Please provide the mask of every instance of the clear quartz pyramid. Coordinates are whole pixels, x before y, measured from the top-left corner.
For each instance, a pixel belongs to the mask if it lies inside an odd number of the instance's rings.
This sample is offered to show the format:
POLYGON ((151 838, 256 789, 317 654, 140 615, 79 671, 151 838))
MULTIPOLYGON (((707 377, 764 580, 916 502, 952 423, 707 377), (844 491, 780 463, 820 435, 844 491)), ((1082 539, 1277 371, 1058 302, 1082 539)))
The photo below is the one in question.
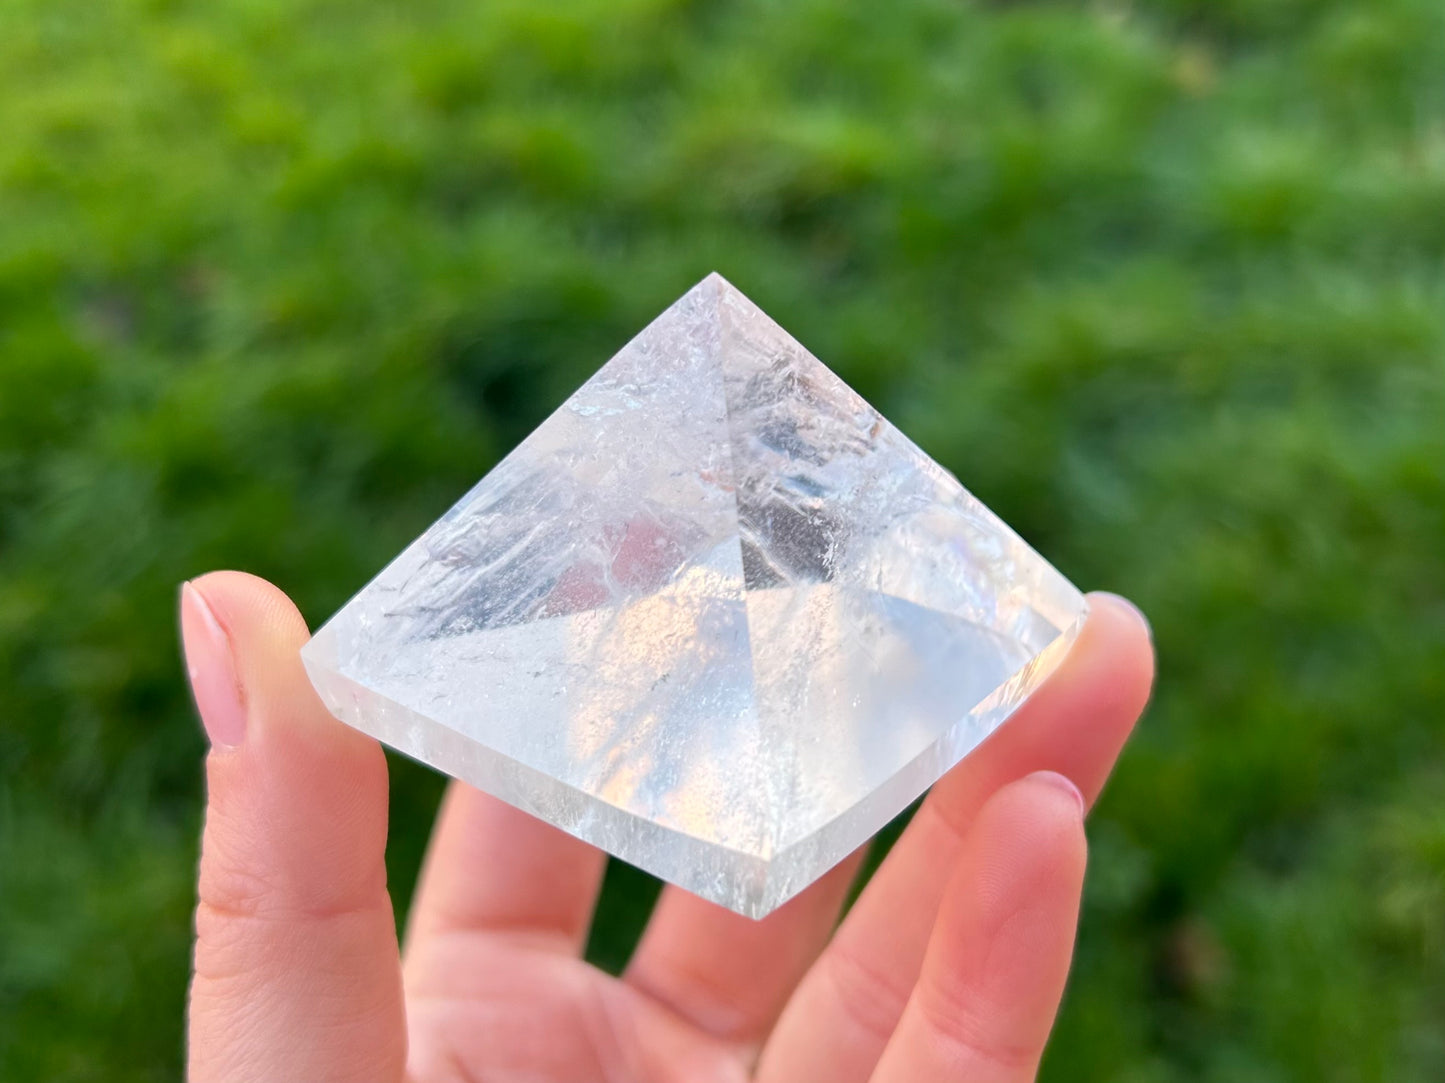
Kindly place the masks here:
POLYGON ((403 752, 477 786, 631 863, 738 912, 758 918, 798 892, 865 841, 996 728, 1047 675, 1078 631, 1086 606, 1078 591, 935 463, 723 278, 711 274, 656 319, 327 623, 301 652, 313 683, 336 716, 403 752))

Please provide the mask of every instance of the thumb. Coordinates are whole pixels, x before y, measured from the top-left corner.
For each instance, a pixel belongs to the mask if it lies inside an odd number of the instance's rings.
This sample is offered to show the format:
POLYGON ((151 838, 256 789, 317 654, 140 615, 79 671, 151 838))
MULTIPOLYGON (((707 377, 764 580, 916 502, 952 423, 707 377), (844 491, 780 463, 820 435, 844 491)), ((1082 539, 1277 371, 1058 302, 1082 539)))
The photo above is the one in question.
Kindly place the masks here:
POLYGON ((304 621, 285 595, 265 581, 240 573, 220 571, 184 585, 181 594, 181 626, 190 681, 212 748, 207 761, 208 799, 200 869, 194 978, 190 994, 189 1077, 192 1083, 231 1081, 401 1080, 406 1049, 398 949, 383 860, 387 821, 387 769, 379 744, 332 719, 312 690, 297 653, 308 634, 304 621))

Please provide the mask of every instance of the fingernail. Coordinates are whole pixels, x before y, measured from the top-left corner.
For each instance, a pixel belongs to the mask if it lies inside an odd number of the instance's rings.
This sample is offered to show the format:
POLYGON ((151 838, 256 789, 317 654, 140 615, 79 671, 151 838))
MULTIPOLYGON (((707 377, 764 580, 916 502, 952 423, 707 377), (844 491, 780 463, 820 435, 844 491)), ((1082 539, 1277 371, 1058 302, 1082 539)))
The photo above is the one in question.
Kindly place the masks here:
POLYGON ((1131 612, 1144 628, 1152 643, 1153 638, 1152 627, 1148 619, 1140 608, 1129 599, 1121 595, 1105 591, 1096 591, 1094 595, 1109 599, 1131 612))
POLYGON ((1052 771, 1040 771, 1033 773, 1030 777, 1038 782, 1045 783, 1069 794, 1076 803, 1082 818, 1086 811, 1085 800, 1081 792, 1074 782, 1066 776, 1052 771))
POLYGON ((180 619, 187 671, 198 711, 208 737, 215 748, 227 749, 237 747, 244 738, 246 723, 244 704, 228 636, 201 592, 189 581, 181 588, 180 619))

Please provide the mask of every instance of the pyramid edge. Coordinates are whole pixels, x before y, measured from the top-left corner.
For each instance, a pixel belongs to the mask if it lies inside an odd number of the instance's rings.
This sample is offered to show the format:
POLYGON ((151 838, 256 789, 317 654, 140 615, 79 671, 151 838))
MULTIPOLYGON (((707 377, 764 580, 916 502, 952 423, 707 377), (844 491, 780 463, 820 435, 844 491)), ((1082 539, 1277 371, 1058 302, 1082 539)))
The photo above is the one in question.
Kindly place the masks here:
POLYGON ((768 859, 694 837, 645 819, 617 807, 463 735, 371 689, 328 664, 322 628, 300 651, 308 677, 329 712, 344 724, 370 736, 388 748, 451 778, 458 779, 637 868, 745 917, 759 919, 776 907, 765 899, 768 859), (384 732, 355 701, 337 693, 338 684, 387 705, 389 716, 404 723, 405 737, 398 739, 395 729, 384 732), (531 796, 548 790, 563 793, 574 814, 565 818, 549 816, 531 796))
POLYGON ((1019 667, 972 710, 856 803, 773 853, 768 860, 767 880, 761 900, 769 910, 781 906, 868 842, 910 806, 925 796, 944 775, 987 744, 1060 667, 1076 642, 1089 613, 1087 599, 1081 594, 1081 612, 1053 641, 1019 667), (780 870, 811 849, 817 853, 802 869, 783 876, 780 870), (949 747, 982 721, 983 734, 965 747, 949 747))
MULTIPOLYGON (((715 280, 725 292, 736 296, 754 315, 762 317, 825 374, 869 412, 891 436, 898 440, 915 455, 920 465, 946 488, 954 490, 954 497, 967 501, 974 513, 987 520, 990 528, 1018 544, 1067 589, 1071 599, 1084 597, 1075 584, 989 505, 968 488, 954 472, 943 465, 791 332, 741 290, 714 270, 702 282, 715 280)), ((731 325, 726 319, 720 319, 720 335, 728 333, 731 325)), ((1062 631, 1068 622, 1045 614, 1062 631)), ((732 425, 732 407, 728 402, 729 424, 732 425)), ((720 356, 725 356, 727 351, 720 349, 720 356)), ((740 333, 733 327, 731 333, 740 333)))
MULTIPOLYGON (((395 567, 414 554, 437 527, 456 516, 477 497, 489 480, 522 451, 536 432, 553 420, 571 401, 660 321, 688 298, 708 287, 718 290, 725 288, 741 293, 717 271, 712 271, 669 303, 641 328, 616 349, 507 452, 499 457, 469 486, 440 513, 433 518, 405 545, 370 576, 327 618, 303 647, 303 653, 326 629, 336 634, 337 627, 357 601, 388 577, 395 567)), ((713 308, 713 319, 720 323, 720 314, 713 308)))

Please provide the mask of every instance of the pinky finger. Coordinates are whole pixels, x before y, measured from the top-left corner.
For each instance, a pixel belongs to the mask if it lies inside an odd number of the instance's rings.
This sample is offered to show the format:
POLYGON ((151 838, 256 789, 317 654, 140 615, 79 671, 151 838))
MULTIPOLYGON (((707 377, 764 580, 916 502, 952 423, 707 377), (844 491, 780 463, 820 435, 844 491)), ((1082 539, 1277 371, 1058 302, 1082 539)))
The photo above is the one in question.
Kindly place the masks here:
POLYGON ((1073 949, 1086 856, 1082 821, 1083 803, 1073 785, 1062 776, 1040 771, 1004 788, 988 802, 970 829, 957 871, 945 893, 917 985, 873 1075, 873 1083, 914 1083, 966 1079, 975 1083, 1023 1083, 1033 1080, 1063 991, 1073 949))

